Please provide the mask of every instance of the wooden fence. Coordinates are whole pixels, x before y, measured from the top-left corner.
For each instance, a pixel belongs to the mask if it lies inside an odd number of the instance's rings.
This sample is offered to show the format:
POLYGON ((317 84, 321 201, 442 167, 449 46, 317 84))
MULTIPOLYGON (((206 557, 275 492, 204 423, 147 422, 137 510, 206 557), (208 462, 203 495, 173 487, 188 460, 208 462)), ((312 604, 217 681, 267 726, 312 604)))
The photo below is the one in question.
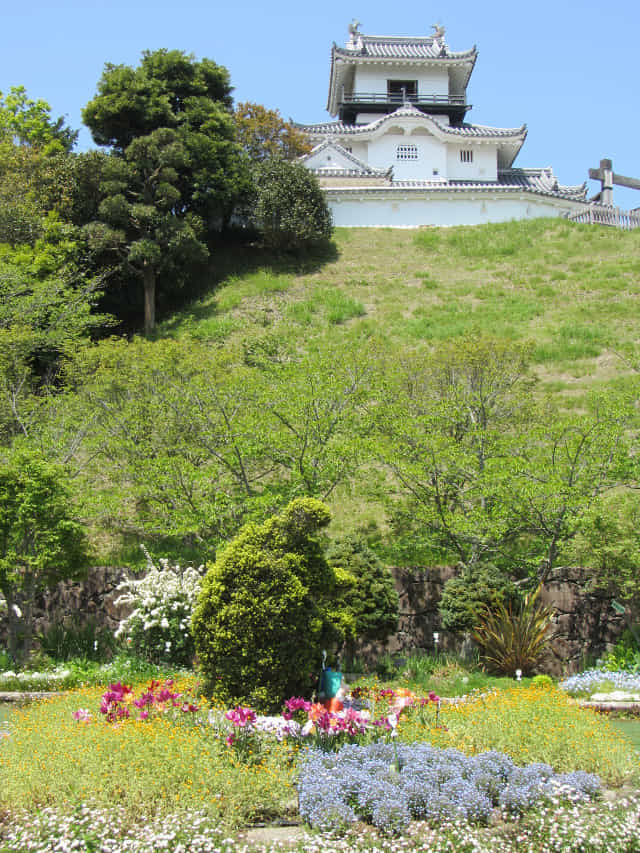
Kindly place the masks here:
POLYGON ((566 216, 569 220, 580 223, 594 224, 615 227, 625 230, 631 230, 636 228, 640 228, 640 212, 630 211, 625 211, 617 207, 612 207, 600 205, 590 205, 587 209, 567 214, 566 216))

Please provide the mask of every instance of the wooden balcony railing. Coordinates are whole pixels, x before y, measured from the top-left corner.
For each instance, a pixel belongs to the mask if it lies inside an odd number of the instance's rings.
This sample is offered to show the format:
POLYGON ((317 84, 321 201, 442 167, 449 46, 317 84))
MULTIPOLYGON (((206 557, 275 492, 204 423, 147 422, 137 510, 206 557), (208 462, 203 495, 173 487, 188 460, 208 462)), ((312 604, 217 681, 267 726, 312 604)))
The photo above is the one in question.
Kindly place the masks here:
POLYGON ((424 94, 416 95, 401 93, 364 93, 360 92, 354 93, 342 92, 342 103, 346 105, 364 105, 368 104, 383 105, 401 105, 406 102, 410 103, 416 106, 432 106, 436 105, 466 107, 465 97, 461 95, 454 95, 424 94))

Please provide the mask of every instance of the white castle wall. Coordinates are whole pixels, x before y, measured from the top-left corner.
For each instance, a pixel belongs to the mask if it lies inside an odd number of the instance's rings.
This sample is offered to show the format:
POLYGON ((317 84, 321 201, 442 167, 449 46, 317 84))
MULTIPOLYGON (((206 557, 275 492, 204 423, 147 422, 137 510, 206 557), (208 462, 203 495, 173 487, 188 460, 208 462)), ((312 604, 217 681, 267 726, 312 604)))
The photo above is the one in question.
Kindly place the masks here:
POLYGON ((430 68, 426 69, 418 69, 408 66, 403 69, 391 66, 357 65, 355 71, 354 92, 359 93, 387 94, 387 80, 418 80, 418 97, 424 97, 435 94, 445 96, 449 95, 449 82, 447 69, 430 68))
POLYGON ((430 135, 408 135, 399 129, 398 132, 390 132, 369 144, 368 163, 373 166, 380 168, 387 168, 392 164, 394 180, 402 181, 411 180, 431 180, 435 170, 440 178, 446 178, 447 163, 446 148, 441 142, 430 135), (415 145, 418 151, 418 160, 397 160, 397 152, 398 146, 415 145))
POLYGON ((327 199, 332 212, 334 225, 338 227, 387 227, 410 228, 426 225, 447 226, 468 225, 534 218, 559 216, 580 206, 569 202, 564 203, 551 199, 502 195, 471 198, 466 194, 460 195, 438 196, 434 194, 423 193, 410 197, 402 196, 382 198, 364 194, 354 197, 332 190, 327 192, 327 199))
POLYGON ((447 148, 447 175, 449 180, 466 180, 497 181, 497 144, 476 145, 454 144, 448 143, 447 148), (461 150, 472 150, 473 161, 469 163, 462 162, 460 155, 461 150))

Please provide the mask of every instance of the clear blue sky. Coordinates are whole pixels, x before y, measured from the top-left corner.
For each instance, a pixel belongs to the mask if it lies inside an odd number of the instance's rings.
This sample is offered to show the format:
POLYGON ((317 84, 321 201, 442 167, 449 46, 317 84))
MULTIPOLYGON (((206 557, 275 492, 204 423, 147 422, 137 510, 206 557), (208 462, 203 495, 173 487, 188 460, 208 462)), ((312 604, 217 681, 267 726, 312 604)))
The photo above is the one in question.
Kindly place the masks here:
MULTIPOLYGON (((448 0, 392 2, 353 0, 351 5, 338 0, 310 3, 281 0, 270 3, 251 0, 109 0, 0 0, 0 90, 24 84, 30 96, 48 100, 56 116, 62 113, 73 128, 81 128, 80 110, 93 95, 105 62, 137 65, 143 49, 174 48, 215 60, 229 69, 237 100, 251 100, 279 110, 284 117, 308 123, 329 119, 325 112, 331 43, 344 44, 350 19, 359 18, 364 34, 429 35, 436 20, 445 24, 447 42, 454 51, 477 45, 480 55, 470 82, 471 122, 507 127, 528 124, 529 135, 515 165, 553 167, 561 183, 581 183, 602 157, 612 157, 617 172, 640 178, 640 3, 635 0, 539 0, 532 2, 497 0, 448 0)), ((615 202, 625 207, 640 207, 640 191, 614 190, 615 202)), ((79 140, 81 149, 93 145, 86 129, 79 140)))

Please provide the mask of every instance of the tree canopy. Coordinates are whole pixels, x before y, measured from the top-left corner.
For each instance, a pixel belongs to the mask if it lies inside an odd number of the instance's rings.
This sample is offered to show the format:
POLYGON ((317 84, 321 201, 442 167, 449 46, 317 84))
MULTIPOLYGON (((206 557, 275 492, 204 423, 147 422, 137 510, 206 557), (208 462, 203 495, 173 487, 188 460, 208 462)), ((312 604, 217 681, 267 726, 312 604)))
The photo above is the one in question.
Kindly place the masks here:
POLYGON ((0 588, 9 616, 9 650, 14 659, 21 660, 29 649, 33 627, 32 614, 35 597, 38 592, 66 578, 75 576, 85 567, 88 555, 86 534, 82 526, 74 519, 71 507, 69 489, 66 485, 67 473, 63 468, 48 461, 36 450, 19 444, 0 460, 0 588))
POLYGON ((54 150, 70 151, 76 143, 78 132, 65 125, 64 118, 52 119, 50 105, 43 99, 34 100, 28 97, 27 92, 24 86, 11 87, 8 94, 0 93, 0 141, 4 140, 34 147, 47 147, 50 152, 54 150))
MULTIPOLYGON (((120 260, 122 272, 133 271, 144 284, 145 334, 151 334, 155 324, 156 288, 165 273, 174 287, 182 277, 174 275, 178 269, 188 274, 207 256, 207 236, 227 221, 237 201, 249 191, 249 176, 242 153, 235 140, 235 129, 231 112, 231 92, 228 71, 207 58, 199 61, 180 51, 144 51, 139 67, 107 64, 98 85, 98 92, 82 112, 96 143, 112 147, 112 159, 104 172, 100 188, 103 199, 96 217, 112 229, 113 251, 120 260)), ((101 246, 109 237, 101 232, 101 246)))
POLYGON ((237 132, 238 142, 251 160, 257 162, 271 158, 279 158, 287 160, 293 160, 311 151, 311 146, 292 122, 285 122, 277 110, 270 110, 261 105, 243 101, 236 106, 234 116, 237 132))
POLYGON ((96 96, 83 108, 82 117, 97 144, 114 148, 121 153, 136 139, 160 128, 188 127, 192 131, 203 130, 214 114, 220 110, 229 113, 232 105, 229 71, 209 59, 196 60, 194 56, 177 50, 160 49, 155 51, 144 51, 138 68, 107 63, 98 84, 96 96))

